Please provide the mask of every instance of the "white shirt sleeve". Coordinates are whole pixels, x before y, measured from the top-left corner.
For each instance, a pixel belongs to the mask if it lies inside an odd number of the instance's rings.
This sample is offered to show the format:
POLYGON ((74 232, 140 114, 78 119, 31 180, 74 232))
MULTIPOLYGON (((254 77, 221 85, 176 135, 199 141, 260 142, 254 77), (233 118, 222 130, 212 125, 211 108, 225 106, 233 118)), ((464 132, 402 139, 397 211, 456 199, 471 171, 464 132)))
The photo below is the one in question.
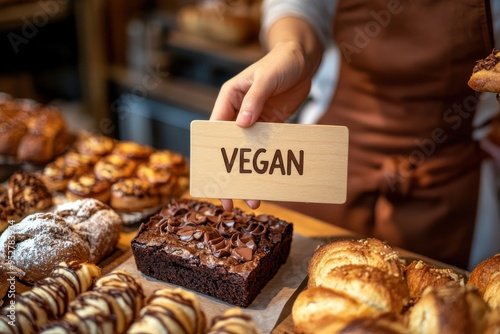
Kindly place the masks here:
POLYGON ((318 37, 325 47, 331 43, 332 35, 333 16, 337 5, 337 0, 264 0, 262 6, 262 14, 261 41, 265 42, 265 37, 270 26, 279 19, 286 16, 292 16, 301 18, 307 21, 315 31, 318 37))

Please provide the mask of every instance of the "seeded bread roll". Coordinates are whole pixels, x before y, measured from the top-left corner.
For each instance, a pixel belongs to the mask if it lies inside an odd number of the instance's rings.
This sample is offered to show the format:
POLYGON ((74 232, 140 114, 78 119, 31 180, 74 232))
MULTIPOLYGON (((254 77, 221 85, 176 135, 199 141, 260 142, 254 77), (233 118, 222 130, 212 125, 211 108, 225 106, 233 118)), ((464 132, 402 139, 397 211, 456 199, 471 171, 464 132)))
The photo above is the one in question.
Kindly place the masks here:
POLYGON ((449 284, 455 284, 458 286, 464 286, 464 277, 447 268, 438 268, 432 265, 426 263, 420 260, 414 260, 407 267, 405 273, 409 291, 409 295, 411 299, 416 300, 420 297, 425 289, 430 286, 437 287, 449 284))
POLYGON ((371 317, 381 313, 378 309, 360 301, 360 300, 341 290, 334 290, 323 287, 314 287, 306 289, 300 293, 294 303, 292 309, 292 314, 294 326, 296 333, 311 334, 316 333, 320 329, 331 323, 362 317, 371 317))
POLYGON ((129 334, 148 333, 175 333, 198 334, 204 333, 205 329, 206 321, 204 313, 200 309, 199 301, 194 294, 186 290, 177 288, 175 289, 161 289, 154 292, 148 299, 145 307, 141 310, 138 318, 132 325, 128 332, 129 334))
POLYGON ((488 304, 491 308, 500 308, 500 271, 498 271, 493 274, 492 275, 485 289, 483 296, 483 298, 488 304))
POLYGON ((402 311, 409 301, 409 297, 408 288, 403 276, 398 277, 390 274, 378 268, 366 265, 345 265, 331 269, 322 281, 317 281, 319 286, 337 291, 341 291, 363 303, 367 304, 381 312, 391 312, 398 313, 402 311))
POLYGON ((500 253, 499 253, 484 260, 477 265, 472 271, 467 282, 467 285, 477 287, 481 295, 484 295, 485 290, 491 278, 494 273, 499 271, 500 265, 500 253))
POLYGON ((487 325, 490 310, 488 306, 481 297, 476 289, 468 287, 457 287, 454 283, 436 288, 430 287, 425 290, 421 297, 410 310, 408 324, 411 331, 416 334, 438 333, 443 334, 458 334, 483 333, 487 325))
POLYGON ((330 334, 334 333, 341 334, 412 334, 406 326, 401 321, 398 317, 393 314, 383 314, 375 317, 361 317, 353 319, 348 319, 342 318, 328 324, 328 325, 317 330, 314 334, 330 334))
POLYGON ((19 272, 19 278, 28 283, 34 283, 50 275, 51 271, 61 262, 80 261, 87 261, 90 253, 89 246, 85 240, 81 237, 77 228, 67 223, 60 217, 52 213, 36 213, 27 217, 17 224, 9 226, 0 237, 0 262, 7 262, 7 259, 19 272))
POLYGON ((89 247, 89 255, 88 260, 94 263, 98 262, 113 251, 117 244, 122 226, 122 221, 119 215, 107 205, 93 198, 89 198, 63 204, 56 207, 54 213, 65 220, 69 224, 76 227, 80 236, 85 240, 89 247))
POLYGON ((398 277, 403 277, 404 271, 404 263, 399 257, 398 253, 388 245, 377 239, 371 238, 357 240, 340 240, 332 242, 321 247, 315 251, 310 261, 308 270, 309 274, 308 287, 318 286, 331 269, 345 265, 352 265, 357 264, 362 265, 366 265, 378 268, 390 275, 398 277))

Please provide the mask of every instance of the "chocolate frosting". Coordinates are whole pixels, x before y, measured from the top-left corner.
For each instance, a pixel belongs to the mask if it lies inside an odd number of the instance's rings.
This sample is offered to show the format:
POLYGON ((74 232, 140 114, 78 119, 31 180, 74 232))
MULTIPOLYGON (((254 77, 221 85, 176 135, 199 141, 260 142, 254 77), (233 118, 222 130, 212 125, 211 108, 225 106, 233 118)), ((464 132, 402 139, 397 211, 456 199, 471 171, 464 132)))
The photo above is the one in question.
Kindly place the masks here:
POLYGON ((203 261, 209 265, 223 265, 231 271, 244 272, 243 267, 251 268, 252 262, 256 261, 280 242, 284 231, 292 228, 292 224, 270 215, 256 215, 252 213, 244 213, 239 207, 227 212, 223 207, 212 203, 186 199, 177 201, 173 200, 141 227, 134 241, 159 248, 167 252, 187 257, 192 257, 194 262, 203 261))

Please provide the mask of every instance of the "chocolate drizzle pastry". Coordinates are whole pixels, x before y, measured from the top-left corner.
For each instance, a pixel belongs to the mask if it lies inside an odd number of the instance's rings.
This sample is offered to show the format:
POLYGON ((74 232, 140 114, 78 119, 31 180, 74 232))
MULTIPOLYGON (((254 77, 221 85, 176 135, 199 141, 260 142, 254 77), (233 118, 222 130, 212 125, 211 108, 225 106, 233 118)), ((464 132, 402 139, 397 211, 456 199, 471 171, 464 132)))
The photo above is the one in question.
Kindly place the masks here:
POLYGON ((222 315, 215 317, 212 321, 212 326, 208 329, 207 334, 258 334, 259 332, 255 324, 250 316, 242 312, 241 309, 236 308, 232 308, 228 310, 222 315))
POLYGON ((221 206, 195 200, 173 200, 142 226, 132 242, 132 247, 139 270, 147 275, 193 289, 240 306, 247 306, 277 271, 280 265, 284 263, 289 253, 293 228, 292 224, 270 215, 256 215, 252 213, 246 213, 237 208, 227 212, 221 206))
POLYGON ((500 49, 493 49, 490 55, 483 59, 478 61, 473 68, 471 76, 468 82, 469 87, 476 91, 481 92, 487 92, 500 93, 500 49))
POLYGON ((129 273, 122 271, 117 271, 101 277, 95 283, 95 288, 80 295, 69 304, 67 313, 59 320, 47 324, 42 327, 41 333, 125 333, 143 305, 144 295, 142 287, 129 273))
POLYGON ((178 288, 176 289, 163 289, 157 290, 148 298, 137 319, 126 333, 130 334, 151 333, 160 333, 199 334, 204 333, 206 320, 204 314, 200 308, 199 302, 194 293, 178 288))
POLYGON ((82 293, 88 290, 93 283, 95 279, 101 275, 101 269, 90 263, 74 261, 69 263, 61 263, 53 270, 50 276, 43 279, 36 284, 32 289, 21 294, 15 301, 15 320, 13 321, 9 316, 11 312, 8 304, 1 310, 0 317, 0 333, 33 333, 38 332, 43 324, 60 317, 66 312, 69 303, 82 293), (11 326, 13 322, 15 326, 11 326))
POLYGON ((500 57, 496 55, 500 52, 500 50, 498 49, 493 49, 492 53, 485 58, 486 59, 478 60, 476 64, 473 69, 473 73, 475 73, 481 70, 490 70, 494 68, 498 63, 500 61, 500 57))

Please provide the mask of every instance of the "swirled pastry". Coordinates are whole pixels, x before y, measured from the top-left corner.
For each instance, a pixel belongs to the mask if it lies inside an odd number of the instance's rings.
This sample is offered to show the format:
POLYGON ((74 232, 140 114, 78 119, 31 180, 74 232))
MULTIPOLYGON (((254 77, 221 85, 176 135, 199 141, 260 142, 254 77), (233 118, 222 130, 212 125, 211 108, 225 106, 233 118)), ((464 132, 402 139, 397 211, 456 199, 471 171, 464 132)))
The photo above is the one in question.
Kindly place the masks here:
POLYGON ((228 333, 235 334, 257 334, 260 332, 250 316, 244 313, 241 309, 237 308, 232 308, 225 311, 223 315, 217 316, 212 319, 212 324, 208 330, 206 334, 224 334, 228 333))
POLYGON ((33 173, 22 171, 17 171, 9 177, 8 186, 8 206, 6 206, 7 214, 9 219, 19 220, 30 214, 46 210, 53 205, 53 199, 52 195, 42 180, 33 173))
POLYGON ((165 332, 169 333, 200 334, 205 332, 205 316, 200 308, 199 301, 193 293, 178 288, 176 289, 164 289, 156 290, 148 299, 146 304, 140 312, 138 318, 132 325, 127 333, 131 334, 146 333, 160 333, 165 332))
POLYGON ((122 157, 118 155, 108 155, 99 160, 94 167, 94 172, 97 177, 102 180, 105 180, 111 183, 114 183, 121 179, 130 177, 135 173, 136 163, 132 161, 122 157))
POLYGON ((87 173, 75 178, 71 179, 68 183, 66 191, 66 195, 68 199, 74 201, 80 199, 89 198, 93 198, 98 200, 104 203, 108 203, 110 199, 111 194, 110 190, 112 185, 106 180, 98 179, 94 173, 87 173))
POLYGON ((139 211, 150 208, 156 207, 160 205, 160 197, 157 189, 149 182, 138 178, 129 178, 120 180, 111 186, 111 196, 110 205, 115 209, 121 211, 139 211))

